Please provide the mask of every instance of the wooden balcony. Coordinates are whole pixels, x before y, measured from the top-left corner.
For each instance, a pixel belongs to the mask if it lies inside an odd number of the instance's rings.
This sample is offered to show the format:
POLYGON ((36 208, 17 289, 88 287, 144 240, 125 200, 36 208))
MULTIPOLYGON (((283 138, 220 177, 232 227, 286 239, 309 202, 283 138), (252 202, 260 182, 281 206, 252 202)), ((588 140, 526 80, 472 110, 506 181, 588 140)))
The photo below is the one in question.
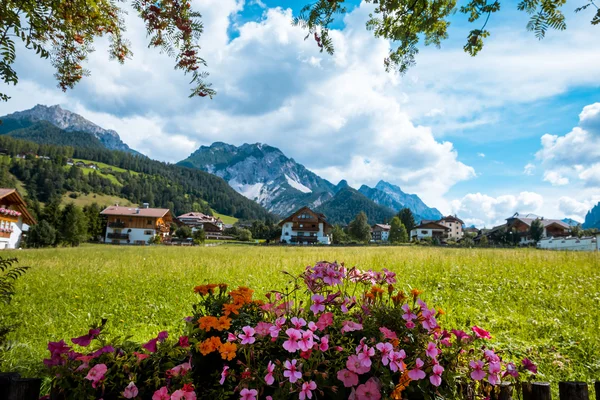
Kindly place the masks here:
POLYGON ((113 228, 125 228, 126 226, 125 222, 119 221, 113 221, 108 223, 108 227, 113 228))
POLYGON ((128 234, 118 233, 108 233, 107 236, 108 239, 129 240, 129 236, 128 234))
POLYGON ((302 223, 302 227, 299 226, 301 225, 296 223, 292 225, 292 229, 293 231, 302 232, 317 232, 319 231, 319 227, 318 223, 302 223))
POLYGON ((291 238, 291 242, 294 243, 316 243, 319 241, 318 240, 317 236, 292 236, 291 238))

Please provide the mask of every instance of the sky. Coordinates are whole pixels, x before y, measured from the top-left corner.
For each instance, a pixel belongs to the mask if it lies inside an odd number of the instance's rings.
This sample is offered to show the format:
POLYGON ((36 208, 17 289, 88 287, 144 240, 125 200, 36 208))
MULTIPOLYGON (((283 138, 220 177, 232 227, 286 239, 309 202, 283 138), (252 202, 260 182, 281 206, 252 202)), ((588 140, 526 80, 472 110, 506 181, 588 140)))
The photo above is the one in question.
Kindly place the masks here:
POLYGON ((57 88, 50 63, 21 47, 17 51, 18 86, 1 89, 13 98, 0 106, 0 115, 33 107, 37 104, 59 104, 107 129, 115 129, 127 145, 155 159, 171 162, 182 160, 200 146, 220 141, 237 145, 260 142, 280 148, 285 154, 333 183, 345 178, 351 186, 374 185, 381 179, 399 185, 405 192, 418 194, 427 204, 447 214, 456 214, 469 225, 492 227, 516 212, 583 221, 587 211, 600 201, 600 50, 597 39, 600 27, 591 25, 592 12, 573 13, 579 2, 571 1, 564 6, 568 27, 565 32, 552 31, 541 41, 525 29, 528 16, 516 10, 516 2, 502 1, 502 10, 492 17, 487 27, 492 33, 480 55, 471 58, 462 49, 469 30, 474 28, 460 12, 453 16, 448 38, 439 49, 421 45, 415 66, 404 75, 386 72, 382 63, 393 44, 375 37, 364 27, 373 6, 356 0, 347 1, 349 13, 335 22, 332 33, 335 55, 321 54, 313 39, 305 40, 306 32, 290 23, 305 1, 295 0, 193 0, 193 7, 203 14, 202 51, 217 97, 188 99, 189 79, 173 69, 174 60, 154 49, 148 49, 143 23, 131 11, 126 18, 134 55, 124 66, 108 59, 107 42, 100 41, 86 66, 92 73, 74 89, 64 93, 57 88))

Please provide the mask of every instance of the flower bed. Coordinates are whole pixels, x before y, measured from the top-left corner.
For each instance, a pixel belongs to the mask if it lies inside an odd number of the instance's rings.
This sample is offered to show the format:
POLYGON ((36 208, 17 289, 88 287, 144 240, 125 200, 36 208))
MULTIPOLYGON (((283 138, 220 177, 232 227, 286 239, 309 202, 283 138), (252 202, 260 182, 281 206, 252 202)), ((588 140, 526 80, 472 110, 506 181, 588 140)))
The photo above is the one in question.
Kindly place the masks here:
POLYGON ((0 207, 0 215, 5 216, 13 217, 17 217, 21 216, 21 213, 17 211, 6 208, 4 208, 0 207))
POLYGON ((68 346, 64 341, 49 343, 51 357, 45 361, 52 378, 52 397, 57 399, 132 398, 159 400, 196 399, 356 399, 415 399, 462 398, 467 389, 481 398, 494 396, 501 381, 516 382, 530 377, 538 372, 532 361, 506 359, 503 353, 489 345, 490 333, 474 325, 470 332, 443 329, 436 320, 443 311, 429 306, 421 297, 421 292, 413 289, 408 295, 397 289, 395 274, 385 269, 381 272, 362 271, 339 264, 322 262, 306 269, 300 276, 291 276, 290 285, 285 290, 268 292, 265 301, 255 300, 251 289, 242 287, 230 291, 225 284, 202 285, 194 288, 200 299, 193 307, 194 315, 185 319, 186 335, 173 339, 164 331, 144 345, 121 339, 108 340, 103 323, 83 336, 71 340, 77 347, 68 346))

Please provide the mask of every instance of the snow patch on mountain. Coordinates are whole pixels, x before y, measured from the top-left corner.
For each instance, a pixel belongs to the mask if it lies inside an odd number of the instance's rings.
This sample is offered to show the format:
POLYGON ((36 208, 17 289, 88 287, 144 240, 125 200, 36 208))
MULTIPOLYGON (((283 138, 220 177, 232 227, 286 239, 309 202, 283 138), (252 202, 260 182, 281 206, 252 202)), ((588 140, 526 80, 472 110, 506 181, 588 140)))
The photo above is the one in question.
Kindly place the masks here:
POLYGON ((285 177, 289 185, 294 188, 304 193, 312 193, 312 190, 301 183, 291 178, 286 174, 284 174, 285 177))

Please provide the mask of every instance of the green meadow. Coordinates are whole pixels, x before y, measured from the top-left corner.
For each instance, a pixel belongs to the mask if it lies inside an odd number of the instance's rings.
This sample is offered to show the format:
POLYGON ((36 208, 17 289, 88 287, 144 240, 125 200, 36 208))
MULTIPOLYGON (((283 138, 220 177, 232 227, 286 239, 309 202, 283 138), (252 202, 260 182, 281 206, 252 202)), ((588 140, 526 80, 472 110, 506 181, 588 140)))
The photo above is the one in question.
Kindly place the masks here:
POLYGON ((20 315, 19 328, 11 338, 15 343, 4 364, 4 370, 15 370, 31 375, 36 375, 46 354, 46 342, 74 337, 86 333, 89 325, 104 317, 109 319, 108 330, 113 335, 130 335, 138 341, 147 340, 163 329, 177 335, 195 299, 192 288, 201 283, 215 282, 251 286, 261 297, 268 289, 281 288, 289 281, 281 271, 299 272, 306 266, 320 260, 338 261, 365 269, 385 267, 398 273, 399 286, 407 290, 418 288, 424 290, 424 299, 447 312, 439 321, 445 328, 467 328, 475 324, 491 331, 496 345, 517 357, 526 355, 539 364, 542 380, 554 382, 561 380, 594 380, 600 377, 600 255, 596 253, 549 252, 530 249, 453 249, 422 247, 330 247, 302 248, 225 245, 213 247, 116 247, 99 245, 76 248, 6 251, 1 256, 18 257, 22 264, 32 268, 19 282, 12 306, 20 315))

